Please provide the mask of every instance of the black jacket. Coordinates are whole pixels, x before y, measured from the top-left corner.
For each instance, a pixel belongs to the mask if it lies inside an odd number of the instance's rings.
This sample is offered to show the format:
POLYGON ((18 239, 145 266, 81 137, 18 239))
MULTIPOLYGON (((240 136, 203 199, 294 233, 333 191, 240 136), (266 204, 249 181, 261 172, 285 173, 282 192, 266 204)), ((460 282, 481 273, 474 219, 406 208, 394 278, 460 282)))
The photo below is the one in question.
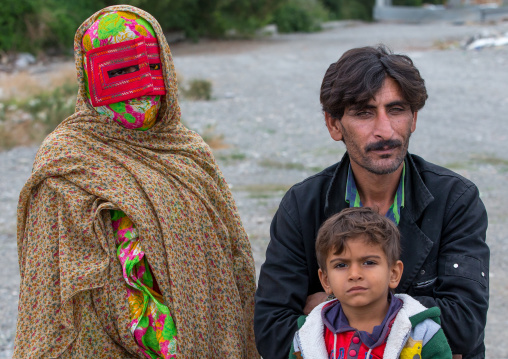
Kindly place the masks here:
MULTIPOLYGON (((408 154, 406 158, 405 193, 405 205, 401 210, 401 218, 398 226, 401 233, 402 251, 401 259, 404 264, 404 271, 396 292, 410 294, 427 307, 437 306, 441 309, 442 325, 453 353, 464 354, 463 358, 483 358, 485 350, 483 342, 488 307, 489 249, 485 241, 487 225, 487 214, 476 187, 472 182, 453 172, 425 161, 420 157, 408 154)), ((349 162, 347 153, 340 162, 292 187, 283 198, 271 225, 271 240, 266 251, 266 260, 261 269, 256 297, 255 318, 255 331, 258 350, 264 359, 287 358, 292 339, 297 328, 297 318, 302 315, 307 296, 323 290, 318 277, 318 267, 315 251, 315 239, 320 225, 332 215, 349 206, 345 201, 346 182, 349 162)))

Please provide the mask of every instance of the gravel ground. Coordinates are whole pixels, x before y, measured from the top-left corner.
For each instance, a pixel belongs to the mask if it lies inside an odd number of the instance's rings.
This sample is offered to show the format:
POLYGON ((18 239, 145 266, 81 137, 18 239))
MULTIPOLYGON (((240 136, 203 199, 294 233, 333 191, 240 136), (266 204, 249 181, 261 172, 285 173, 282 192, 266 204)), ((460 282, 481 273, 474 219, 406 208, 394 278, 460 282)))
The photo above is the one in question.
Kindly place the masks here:
MULTIPOLYGON (((222 137, 227 147, 214 152, 232 189, 251 241, 258 271, 264 259, 264 252, 269 240, 269 224, 283 194, 293 184, 337 161, 344 152, 344 147, 330 139, 325 127, 319 104, 319 87, 326 68, 349 48, 384 43, 397 52, 407 53, 412 58, 426 80, 429 97, 426 107, 419 113, 417 130, 411 140, 410 151, 438 164, 446 166, 471 179, 478 185, 489 214, 488 242, 492 250, 490 281, 491 285, 491 306, 488 317, 486 340, 488 358, 508 358, 508 348, 502 345, 508 323, 508 306, 504 299, 508 293, 506 281, 508 248, 505 234, 508 230, 507 211, 508 191, 502 189, 508 178, 508 125, 506 118, 508 111, 508 48, 489 48, 478 51, 465 51, 459 48, 443 48, 486 30, 508 31, 508 23, 456 26, 444 24, 413 25, 344 22, 334 24, 322 33, 281 35, 263 41, 241 42, 204 42, 197 44, 181 44, 173 47, 176 68, 185 82, 193 78, 203 78, 213 81, 213 101, 181 102, 183 120, 193 130, 222 137)), ((36 148, 16 148, 0 154, 0 246, 4 254, 4 278, 0 286, 0 358, 11 358, 15 328, 19 278, 16 245, 15 212, 18 194, 31 169, 36 148)))

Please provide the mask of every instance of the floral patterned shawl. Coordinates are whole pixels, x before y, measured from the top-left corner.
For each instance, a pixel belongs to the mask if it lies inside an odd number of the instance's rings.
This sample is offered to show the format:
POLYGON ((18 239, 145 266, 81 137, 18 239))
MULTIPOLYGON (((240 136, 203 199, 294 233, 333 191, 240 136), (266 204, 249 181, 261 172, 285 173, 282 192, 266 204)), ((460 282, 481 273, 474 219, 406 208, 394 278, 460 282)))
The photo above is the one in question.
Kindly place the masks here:
POLYGON ((208 146, 200 136, 180 124, 180 111, 177 100, 177 83, 170 50, 158 22, 149 14, 132 6, 120 5, 106 8, 88 18, 77 31, 74 46, 79 88, 75 114, 65 120, 45 139, 35 159, 32 175, 21 191, 18 208, 18 250, 21 277, 18 322, 14 353, 15 358, 35 357, 114 358, 143 357, 129 330, 129 312, 121 266, 116 256, 116 249, 110 214, 111 209, 121 210, 135 223, 144 249, 163 296, 171 311, 178 330, 178 355, 182 358, 259 358, 254 344, 253 323, 255 272, 249 241, 241 223, 233 198, 208 146), (161 58, 167 91, 159 113, 158 121, 149 131, 132 131, 124 128, 93 110, 86 99, 83 72, 81 43, 84 32, 103 13, 115 10, 131 11, 146 19, 155 29, 161 49, 161 58))

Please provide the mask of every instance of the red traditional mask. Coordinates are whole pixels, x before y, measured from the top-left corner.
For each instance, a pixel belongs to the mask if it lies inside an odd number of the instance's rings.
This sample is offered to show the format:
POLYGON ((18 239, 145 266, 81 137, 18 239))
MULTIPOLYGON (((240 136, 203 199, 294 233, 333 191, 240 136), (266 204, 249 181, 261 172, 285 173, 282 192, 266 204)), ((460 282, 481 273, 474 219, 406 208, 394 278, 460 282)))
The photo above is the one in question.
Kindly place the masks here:
POLYGON ((88 74, 88 82, 91 102, 94 107, 106 105, 146 95, 162 95, 166 93, 161 65, 159 47, 156 38, 140 37, 136 39, 95 48, 86 53, 86 66, 88 74))

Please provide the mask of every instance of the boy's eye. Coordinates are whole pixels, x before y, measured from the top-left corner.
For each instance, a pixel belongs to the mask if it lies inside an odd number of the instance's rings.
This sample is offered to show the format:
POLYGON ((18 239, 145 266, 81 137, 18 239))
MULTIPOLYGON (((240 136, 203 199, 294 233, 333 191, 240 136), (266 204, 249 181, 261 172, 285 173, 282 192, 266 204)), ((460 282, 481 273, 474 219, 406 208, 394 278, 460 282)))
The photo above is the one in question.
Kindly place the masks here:
POLYGON ((376 263, 375 261, 369 260, 367 261, 365 261, 364 264, 367 265, 375 265, 376 263))
POLYGON ((338 263, 334 266, 337 268, 345 268, 346 266, 346 264, 344 263, 338 263))

